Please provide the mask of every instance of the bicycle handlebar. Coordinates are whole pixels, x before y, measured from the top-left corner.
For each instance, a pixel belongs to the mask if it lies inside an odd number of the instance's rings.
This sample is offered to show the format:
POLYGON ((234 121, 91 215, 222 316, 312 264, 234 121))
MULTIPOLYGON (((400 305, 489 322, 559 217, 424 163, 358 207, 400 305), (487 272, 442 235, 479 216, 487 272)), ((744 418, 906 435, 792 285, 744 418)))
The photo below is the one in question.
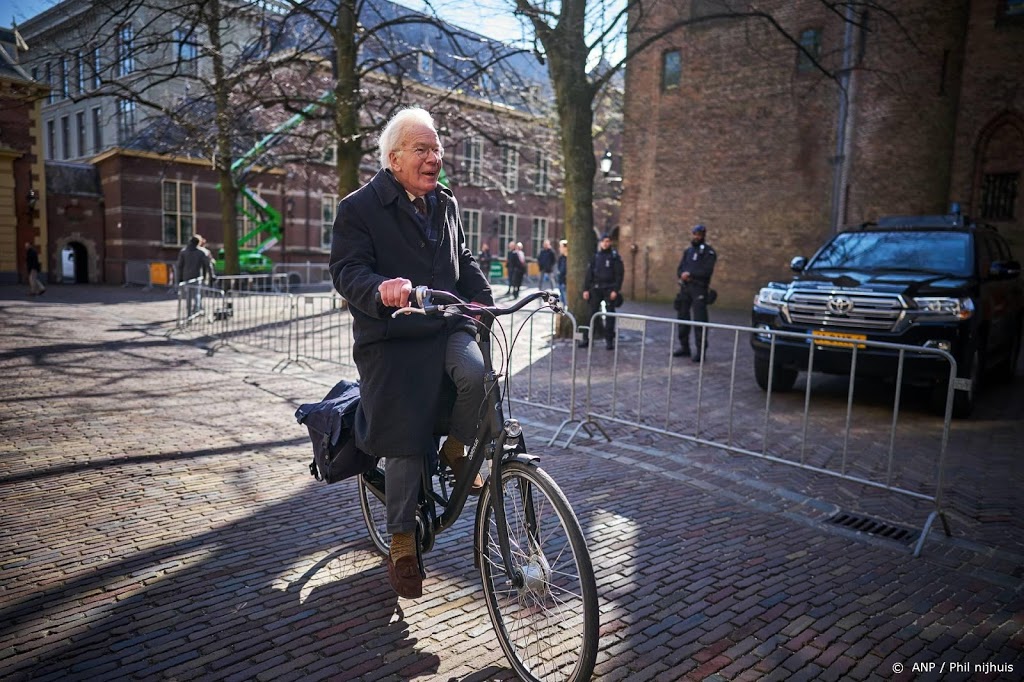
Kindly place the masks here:
MULTIPOLYGON (((541 299, 556 312, 562 312, 558 291, 541 291, 533 292, 509 307, 487 306, 465 301, 447 291, 431 289, 425 286, 417 286, 409 295, 409 305, 396 310, 390 315, 394 318, 401 314, 446 315, 462 314, 477 316, 485 314, 491 317, 497 317, 514 313, 522 309, 531 302, 541 299)), ((375 299, 380 302, 379 291, 375 299)))

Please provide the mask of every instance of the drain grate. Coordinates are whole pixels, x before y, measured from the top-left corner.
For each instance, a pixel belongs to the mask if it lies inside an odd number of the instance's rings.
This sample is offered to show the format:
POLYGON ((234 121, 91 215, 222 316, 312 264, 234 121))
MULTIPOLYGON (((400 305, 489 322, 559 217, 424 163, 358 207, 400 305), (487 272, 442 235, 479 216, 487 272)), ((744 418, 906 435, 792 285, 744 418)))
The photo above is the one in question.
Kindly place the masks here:
POLYGON ((861 532, 910 545, 916 538, 917 532, 865 516, 841 511, 826 519, 828 523, 861 532))

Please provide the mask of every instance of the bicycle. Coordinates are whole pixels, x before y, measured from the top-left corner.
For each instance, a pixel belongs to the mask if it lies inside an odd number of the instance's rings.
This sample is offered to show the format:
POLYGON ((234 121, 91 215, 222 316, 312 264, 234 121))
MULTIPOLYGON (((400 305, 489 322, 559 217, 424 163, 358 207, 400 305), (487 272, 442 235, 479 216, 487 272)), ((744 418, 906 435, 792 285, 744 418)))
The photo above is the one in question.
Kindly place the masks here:
MULTIPOLYGON (((545 307, 560 312, 557 292, 538 291, 506 308, 468 304, 450 293, 417 287, 408 305, 392 314, 459 315, 475 320, 485 363, 485 401, 487 408, 469 450, 468 474, 458 482, 440 455, 424 463, 423 487, 417 514, 417 534, 421 556, 432 548, 437 534, 453 526, 468 501, 470 485, 487 459, 490 471, 477 503, 474 536, 474 560, 481 577, 489 616, 504 652, 517 675, 528 681, 565 680, 575 682, 591 678, 597 655, 599 622, 597 590, 592 564, 580 524, 562 490, 538 464, 538 457, 528 454, 521 425, 516 419, 503 417, 502 406, 511 377, 493 369, 491 343, 499 317, 516 313, 532 302, 543 299, 545 307)), ((386 530, 384 462, 378 459, 377 465, 358 478, 360 508, 374 546, 387 557, 391 539, 386 530)), ((503 354, 499 368, 504 368, 516 341, 503 335, 498 351, 503 354)))

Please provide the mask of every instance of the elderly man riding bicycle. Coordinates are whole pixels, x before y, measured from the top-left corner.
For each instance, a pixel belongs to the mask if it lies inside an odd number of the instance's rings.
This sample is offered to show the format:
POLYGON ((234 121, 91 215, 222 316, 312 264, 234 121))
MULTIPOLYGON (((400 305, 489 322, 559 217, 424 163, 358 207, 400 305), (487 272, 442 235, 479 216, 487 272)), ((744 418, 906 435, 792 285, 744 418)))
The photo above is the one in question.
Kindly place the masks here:
MULTIPOLYGON (((360 375, 362 398, 355 429, 356 445, 369 454, 386 459, 387 530, 392 534, 388 571, 391 584, 400 597, 421 597, 423 576, 417 554, 416 511, 424 459, 437 452, 437 434, 449 434, 441 453, 457 475, 465 471, 464 444, 473 438, 484 396, 483 379, 484 365, 472 322, 457 318, 391 317, 394 308, 405 306, 414 286, 424 285, 457 293, 465 299, 485 305, 494 304, 490 287, 466 244, 459 206, 451 191, 438 183, 444 151, 429 112, 412 107, 396 114, 384 129, 379 139, 381 169, 368 184, 341 200, 333 228, 330 268, 336 289, 350 304, 353 320, 353 356, 360 375)), ((483 481, 473 481, 477 492, 483 481)))

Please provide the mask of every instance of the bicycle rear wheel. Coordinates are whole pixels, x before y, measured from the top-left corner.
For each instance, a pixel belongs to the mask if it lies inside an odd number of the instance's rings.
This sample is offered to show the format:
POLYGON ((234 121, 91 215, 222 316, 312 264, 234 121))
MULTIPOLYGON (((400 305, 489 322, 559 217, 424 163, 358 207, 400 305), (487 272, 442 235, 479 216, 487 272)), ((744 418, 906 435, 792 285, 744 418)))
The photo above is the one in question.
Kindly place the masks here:
POLYGON ((391 538, 391 534, 387 532, 387 519, 384 495, 384 474, 385 458, 377 459, 376 467, 358 477, 358 491, 360 505, 365 523, 372 542, 377 550, 385 556, 389 555, 391 538))
POLYGON ((597 589, 590 556, 578 521, 563 493, 549 475, 532 464, 521 461, 511 461, 502 465, 501 480, 515 582, 506 575, 501 555, 490 485, 485 486, 479 505, 476 529, 476 546, 479 553, 479 567, 490 618, 506 656, 519 676, 526 681, 566 680, 573 682, 590 679, 596 661, 599 624, 597 589))

